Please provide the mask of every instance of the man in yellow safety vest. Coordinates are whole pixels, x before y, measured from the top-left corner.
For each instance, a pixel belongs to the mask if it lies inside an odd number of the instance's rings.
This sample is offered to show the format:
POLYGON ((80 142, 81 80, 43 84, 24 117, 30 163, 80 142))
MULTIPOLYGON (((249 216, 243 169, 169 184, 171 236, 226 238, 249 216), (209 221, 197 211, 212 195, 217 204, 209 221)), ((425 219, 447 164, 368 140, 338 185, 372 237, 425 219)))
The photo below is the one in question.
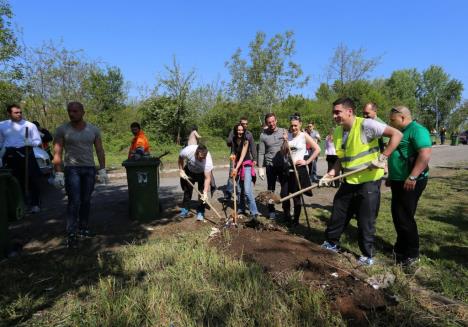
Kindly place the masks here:
POLYGON ((324 186, 329 185, 329 180, 341 171, 346 173, 365 167, 369 168, 345 178, 334 198, 332 214, 325 233, 326 241, 321 245, 324 249, 339 252, 339 238, 352 217, 356 215, 358 226, 358 241, 362 256, 358 259, 362 265, 373 265, 375 221, 378 214, 380 203, 380 186, 387 160, 390 155, 397 147, 402 137, 401 131, 374 120, 357 117, 355 113, 356 108, 354 102, 349 98, 340 98, 333 103, 333 116, 335 121, 339 126, 335 129, 333 138, 338 158, 333 168, 320 180, 319 185, 324 186), (387 146, 381 154, 378 139, 383 136, 389 137, 389 141, 387 146))

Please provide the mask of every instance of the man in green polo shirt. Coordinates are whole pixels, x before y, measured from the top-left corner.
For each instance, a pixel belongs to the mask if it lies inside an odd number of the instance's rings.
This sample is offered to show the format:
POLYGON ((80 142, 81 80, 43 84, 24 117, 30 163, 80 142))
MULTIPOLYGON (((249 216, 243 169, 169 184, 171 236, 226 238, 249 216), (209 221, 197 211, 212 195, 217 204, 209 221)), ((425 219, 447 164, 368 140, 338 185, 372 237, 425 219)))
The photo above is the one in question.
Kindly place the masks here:
POLYGON ((389 175, 388 179, 390 182, 392 194, 391 210, 394 224, 397 235, 397 239, 394 248, 395 257, 397 262, 407 266, 419 261, 419 236, 416 222, 414 218, 419 199, 427 184, 428 172, 428 165, 431 155, 431 148, 432 144, 429 132, 425 127, 413 120, 409 108, 402 106, 391 109, 390 116, 390 125, 398 129, 403 133, 403 137, 397 148, 391 155, 388 160, 389 175))

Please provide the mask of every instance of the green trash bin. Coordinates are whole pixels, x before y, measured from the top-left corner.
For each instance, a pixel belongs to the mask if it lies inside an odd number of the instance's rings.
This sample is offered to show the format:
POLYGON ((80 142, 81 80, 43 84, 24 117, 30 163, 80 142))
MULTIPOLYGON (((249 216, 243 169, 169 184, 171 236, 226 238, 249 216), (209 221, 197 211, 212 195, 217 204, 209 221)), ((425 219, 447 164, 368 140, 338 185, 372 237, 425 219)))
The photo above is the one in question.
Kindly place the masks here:
POLYGON ((458 135, 456 134, 452 134, 451 137, 451 146, 455 146, 458 145, 458 135))
POLYGON ((126 168, 129 197, 129 215, 131 219, 146 222, 160 218, 161 208, 159 200, 159 172, 160 160, 156 158, 143 158, 139 160, 126 160, 121 164, 126 168))
POLYGON ((7 169, 0 169, 0 199, 2 204, 0 207, 0 257, 7 255, 9 240, 9 235, 8 231, 9 223, 18 219, 21 219, 24 215, 24 202, 21 188, 16 178, 11 175, 11 170, 7 169))

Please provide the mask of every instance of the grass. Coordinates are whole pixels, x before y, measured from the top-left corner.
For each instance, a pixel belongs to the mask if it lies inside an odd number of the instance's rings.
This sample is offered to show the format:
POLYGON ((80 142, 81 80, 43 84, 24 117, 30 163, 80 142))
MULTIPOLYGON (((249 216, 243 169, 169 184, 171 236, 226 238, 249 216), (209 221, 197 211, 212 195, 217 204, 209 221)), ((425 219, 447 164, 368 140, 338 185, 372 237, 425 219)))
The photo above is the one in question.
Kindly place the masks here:
MULTIPOLYGON (((337 314, 331 312, 322 292, 310 289, 300 282, 300 273, 273 279, 257 265, 235 260, 207 245, 208 229, 204 228, 196 232, 167 235, 119 247, 116 251, 100 252, 86 250, 73 254, 61 249, 21 256, 0 263, 0 326, 160 326, 335 326, 346 324, 337 314)), ((450 306, 439 306, 414 291, 415 287, 428 289, 467 304, 468 274, 467 264, 468 228, 466 194, 468 182, 468 172, 459 172, 452 176, 441 176, 431 178, 418 206, 417 219, 419 228, 422 259, 417 270, 405 271, 392 263, 391 250, 395 235, 389 207, 391 192, 383 192, 380 213, 377 222, 377 266, 367 269, 370 274, 393 273, 397 280, 386 292, 398 299, 398 304, 387 308, 385 312, 371 312, 368 317, 371 326, 463 326, 466 322, 466 313, 454 311, 450 306)), ((342 245, 349 251, 359 253, 356 236, 356 224, 353 220, 342 239, 342 245)), ((317 243, 323 240, 324 223, 314 223, 311 239, 317 243)), ((312 213, 324 222, 328 219, 329 211, 316 208, 312 213)))
MULTIPOLYGON (((455 314, 451 311, 443 312, 432 312, 428 309, 432 306, 427 299, 421 298, 411 290, 415 287, 424 288, 443 295, 449 298, 468 304, 468 206, 466 200, 466 193, 468 189, 468 172, 462 171, 446 176, 431 177, 419 202, 416 217, 420 238, 420 248, 421 260, 417 267, 407 270, 394 265, 392 257, 392 247, 396 239, 390 208, 391 192, 383 192, 380 210, 376 225, 376 234, 377 266, 368 269, 370 274, 393 273, 396 277, 396 283, 390 288, 390 293, 395 294, 401 300, 401 304, 389 310, 384 314, 379 314, 372 317, 373 324, 400 325, 420 325, 461 326, 463 319, 467 319, 466 312, 455 314)), ((343 235, 341 241, 341 245, 345 250, 360 255, 357 239, 357 222, 353 219, 343 235)), ((317 243, 323 241, 323 233, 326 223, 315 224, 311 239, 317 243)), ((313 214, 325 223, 329 219, 330 212, 322 209, 314 209, 313 214)))
MULTIPOLYGON (((47 293, 48 281, 36 283, 11 267, 0 276, 1 285, 14 285, 0 295, 0 317, 5 325, 15 324, 41 326, 61 325, 68 326, 283 326, 334 326, 343 325, 341 318, 330 312, 322 293, 310 290, 301 284, 298 275, 292 275, 279 282, 273 280, 258 266, 231 259, 208 246, 206 240, 208 233, 207 229, 189 234, 182 234, 160 239, 152 239, 145 243, 125 246, 115 252, 99 254, 94 258, 85 255, 70 258, 46 273, 53 276, 55 289, 47 293)), ((46 268, 39 263, 39 268, 46 268)))
MULTIPOLYGON (((227 147, 224 139, 217 137, 212 137, 210 136, 202 140, 207 146, 216 165, 225 165, 229 164, 229 148, 227 147)), ((158 156, 169 150, 170 153, 163 157, 162 162, 165 169, 177 168, 178 155, 183 147, 172 144, 155 144, 151 146, 151 156, 158 156)), ((122 167, 122 162, 127 159, 128 149, 124 149, 120 151, 113 149, 113 151, 109 150, 106 151, 106 165, 109 170, 118 169, 122 167)), ((106 148, 105 143, 103 148, 106 148)))

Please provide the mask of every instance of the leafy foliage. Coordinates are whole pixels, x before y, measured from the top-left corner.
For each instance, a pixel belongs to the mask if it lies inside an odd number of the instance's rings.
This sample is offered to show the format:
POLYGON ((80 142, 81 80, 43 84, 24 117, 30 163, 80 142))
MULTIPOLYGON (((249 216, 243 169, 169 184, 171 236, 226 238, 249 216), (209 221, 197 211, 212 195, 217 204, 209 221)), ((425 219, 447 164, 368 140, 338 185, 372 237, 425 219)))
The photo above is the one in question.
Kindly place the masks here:
POLYGON ((13 16, 10 4, 5 0, 0 0, 0 69, 0 77, 4 78, 9 75, 12 61, 19 53, 19 49, 17 45, 17 38, 11 26, 12 24, 11 20, 13 16))
POLYGON ((261 32, 257 32, 255 39, 249 44, 248 60, 241 57, 243 51, 239 48, 232 56, 230 61, 225 63, 230 73, 231 79, 228 85, 228 94, 235 100, 239 102, 249 102, 255 105, 261 114, 271 110, 272 105, 277 103, 286 98, 292 89, 296 87, 302 87, 306 85, 309 79, 307 76, 303 77, 303 72, 299 64, 291 60, 295 52, 295 43, 293 31, 288 31, 283 34, 277 34, 267 42, 265 33, 261 32))

